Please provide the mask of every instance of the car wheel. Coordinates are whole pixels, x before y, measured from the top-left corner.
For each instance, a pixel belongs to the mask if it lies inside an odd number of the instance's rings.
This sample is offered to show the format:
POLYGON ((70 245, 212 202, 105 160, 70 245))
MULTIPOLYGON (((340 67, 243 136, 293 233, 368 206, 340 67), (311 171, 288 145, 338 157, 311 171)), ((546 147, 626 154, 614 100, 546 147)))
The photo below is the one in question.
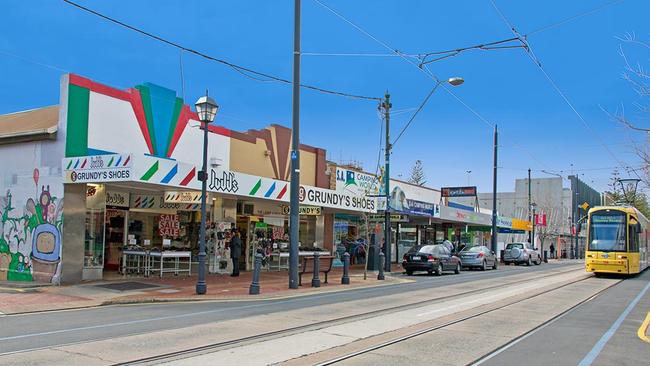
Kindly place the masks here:
POLYGON ((442 264, 439 264, 436 269, 435 272, 436 276, 441 276, 443 273, 442 264))
POLYGON ((413 271, 411 270, 406 270, 406 274, 409 276, 412 276, 413 275, 413 271))
POLYGON ((483 271, 485 271, 487 268, 487 264, 486 260, 484 260, 480 269, 483 271))
POLYGON ((461 265, 459 264, 458 263, 454 271, 455 274, 459 274, 461 270, 461 265))
POLYGON ((526 263, 527 266, 531 266, 532 264, 530 257, 529 257, 526 263))
POLYGON ((536 260, 535 265, 540 265, 542 262, 541 257, 538 257, 537 262, 536 260))
POLYGON ((493 270, 496 270, 498 265, 498 261, 499 260, 495 259, 492 267, 493 270))
POLYGON ((427 271, 428 275, 432 275, 433 274, 433 270, 429 270, 427 271))

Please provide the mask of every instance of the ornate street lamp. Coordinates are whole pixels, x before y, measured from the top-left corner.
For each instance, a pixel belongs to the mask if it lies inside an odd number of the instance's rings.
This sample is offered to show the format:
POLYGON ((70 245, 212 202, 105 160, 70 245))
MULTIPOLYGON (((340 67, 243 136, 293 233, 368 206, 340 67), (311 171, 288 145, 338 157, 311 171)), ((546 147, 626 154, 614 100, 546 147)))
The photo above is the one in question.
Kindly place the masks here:
POLYGON ((621 186, 623 194, 623 198, 626 203, 633 205, 636 197, 638 183, 642 180, 634 178, 628 178, 626 179, 618 179, 617 181, 621 186))
POLYGON ((198 257, 199 261, 198 276, 198 280, 196 286, 196 294, 201 295, 206 294, 207 288, 205 280, 205 273, 206 267, 205 263, 206 253, 206 203, 207 195, 206 191, 207 187, 207 161, 208 139, 208 125, 213 122, 216 116, 219 107, 214 100, 208 96, 208 92, 206 89, 206 95, 198 99, 195 105, 196 110, 204 132, 202 170, 198 173, 198 178, 202 183, 200 236, 199 241, 199 252, 198 257))

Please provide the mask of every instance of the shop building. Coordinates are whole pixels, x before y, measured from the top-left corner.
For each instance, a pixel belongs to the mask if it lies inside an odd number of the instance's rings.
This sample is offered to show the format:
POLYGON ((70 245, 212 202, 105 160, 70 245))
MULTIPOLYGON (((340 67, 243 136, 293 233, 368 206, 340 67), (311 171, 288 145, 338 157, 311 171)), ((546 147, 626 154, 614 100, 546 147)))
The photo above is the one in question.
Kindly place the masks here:
MULTIPOLYGON (((200 218, 200 182, 196 178, 201 165, 202 130, 195 114, 174 91, 149 83, 126 90, 119 90, 70 73, 61 79, 60 105, 0 117, 0 152, 4 158, 0 164, 0 279, 60 283, 72 283, 109 277, 125 264, 122 251, 129 246, 155 251, 184 252, 195 262, 200 218)), ((217 234, 236 227, 242 233, 244 245, 241 262, 250 268, 255 249, 272 245, 275 250, 284 249, 288 240, 289 167, 291 130, 274 124, 264 129, 239 132, 211 125, 209 129, 208 219, 217 234)), ((376 213, 376 199, 351 192, 341 192, 332 188, 325 150, 301 144, 300 239, 302 247, 334 251, 334 217, 339 214, 355 215, 363 212, 376 213)), ((212 235, 209 240, 222 240, 221 235, 212 235)))

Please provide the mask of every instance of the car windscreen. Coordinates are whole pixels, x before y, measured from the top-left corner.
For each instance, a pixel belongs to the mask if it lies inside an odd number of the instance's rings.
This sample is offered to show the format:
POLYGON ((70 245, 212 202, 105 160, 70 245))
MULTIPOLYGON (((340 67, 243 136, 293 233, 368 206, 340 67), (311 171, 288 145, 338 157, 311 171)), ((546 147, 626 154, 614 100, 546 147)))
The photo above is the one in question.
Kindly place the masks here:
POLYGON ((625 213, 617 211, 597 211, 591 215, 589 226, 589 251, 626 251, 626 217, 625 213))
POLYGON ((523 243, 511 243, 506 246, 506 249, 512 249, 516 248, 520 249, 524 249, 524 247, 523 243))

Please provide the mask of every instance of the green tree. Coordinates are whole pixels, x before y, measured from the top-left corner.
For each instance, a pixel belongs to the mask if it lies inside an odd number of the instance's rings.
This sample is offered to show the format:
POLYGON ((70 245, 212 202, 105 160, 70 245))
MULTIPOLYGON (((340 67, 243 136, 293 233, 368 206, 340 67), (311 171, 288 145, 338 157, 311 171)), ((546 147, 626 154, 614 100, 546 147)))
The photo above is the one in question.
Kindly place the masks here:
POLYGON ((409 179, 409 183, 416 184, 414 185, 422 186, 426 183, 425 176, 423 169, 422 162, 421 160, 416 160, 415 164, 411 170, 410 178, 409 179))

